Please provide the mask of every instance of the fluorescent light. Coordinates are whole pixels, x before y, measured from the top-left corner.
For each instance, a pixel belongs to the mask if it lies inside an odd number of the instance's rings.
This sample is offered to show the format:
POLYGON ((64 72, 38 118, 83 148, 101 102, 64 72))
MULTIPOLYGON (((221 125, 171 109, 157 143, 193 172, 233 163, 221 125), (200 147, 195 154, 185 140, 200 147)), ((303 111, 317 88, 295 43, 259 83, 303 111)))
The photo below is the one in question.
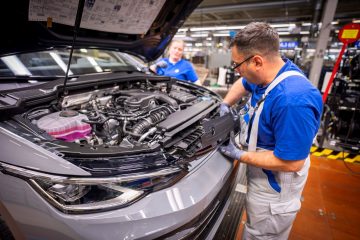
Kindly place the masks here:
POLYGON ((197 47, 200 47, 204 45, 201 43, 195 43, 196 48, 197 47))
POLYGON ((177 32, 184 32, 188 31, 188 28, 181 28, 177 30, 179 31, 177 32))
POLYGON ((213 39, 211 37, 207 37, 206 40, 211 41, 213 39))
POLYGON ((289 32, 278 32, 278 35, 289 35, 291 33, 289 32))
POLYGON ((208 37, 208 34, 207 33, 203 34, 205 33, 201 34, 192 34, 191 37, 208 37))
MULTIPOLYGON (((295 34, 297 33, 283 32, 278 32, 279 35, 286 35, 295 34)), ((300 33, 298 34, 305 35, 310 34, 310 32, 308 31, 300 31, 300 33)))
POLYGON ((214 33, 216 34, 212 34, 217 37, 224 36, 230 36, 230 34, 228 33, 214 33))
POLYGON ((102 68, 101 68, 93 57, 88 56, 87 59, 93 66, 97 72, 103 72, 102 68))
POLYGON ((294 27, 297 25, 293 23, 289 23, 291 24, 270 24, 270 26, 274 28, 283 27, 294 27))
POLYGON ((10 68, 10 69, 14 74, 15 75, 32 75, 30 72, 17 56, 8 56, 4 57, 1 57, 1 59, 5 64, 6 66, 10 68))
POLYGON ((337 21, 332 21, 331 24, 334 25, 339 24, 339 22, 337 21))
POLYGON ((184 45, 188 47, 192 46, 192 43, 187 43, 184 45))
POLYGON ((354 20, 351 22, 356 23, 360 23, 360 20, 354 20))
MULTIPOLYGON (((50 52, 49 54, 60 67, 64 72, 65 74, 67 70, 67 66, 58 54, 54 52, 50 52)), ((68 75, 73 75, 72 71, 69 68, 69 72, 68 75)))
POLYGON ((186 36, 181 34, 178 34, 174 35, 174 38, 185 38, 186 36))
POLYGON ((309 23, 303 23, 300 25, 305 26, 311 26, 313 24, 309 23))

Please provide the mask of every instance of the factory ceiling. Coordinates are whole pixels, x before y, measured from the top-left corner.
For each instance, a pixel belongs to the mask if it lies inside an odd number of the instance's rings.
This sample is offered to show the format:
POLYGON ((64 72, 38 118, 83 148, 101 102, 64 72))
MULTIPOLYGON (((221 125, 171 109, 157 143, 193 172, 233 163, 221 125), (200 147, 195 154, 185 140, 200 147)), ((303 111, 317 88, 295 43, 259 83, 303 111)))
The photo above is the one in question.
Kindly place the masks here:
MULTIPOLYGON (((275 24, 284 23, 295 23, 299 24, 306 23, 316 23, 320 22, 327 0, 284 0, 280 1, 238 0, 204 0, 186 21, 183 27, 191 27, 227 25, 244 25, 252 21, 264 21, 275 24)), ((355 19, 360 20, 360 1, 356 0, 338 0, 334 21, 338 21, 340 25, 350 22, 355 19)))

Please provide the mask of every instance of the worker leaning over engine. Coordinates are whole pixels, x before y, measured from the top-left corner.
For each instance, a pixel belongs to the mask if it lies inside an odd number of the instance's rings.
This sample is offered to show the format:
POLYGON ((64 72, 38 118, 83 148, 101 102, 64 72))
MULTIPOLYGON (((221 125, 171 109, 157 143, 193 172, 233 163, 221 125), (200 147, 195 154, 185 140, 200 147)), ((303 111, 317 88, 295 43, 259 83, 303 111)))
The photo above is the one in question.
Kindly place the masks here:
POLYGON ((220 115, 231 112, 228 108, 246 95, 251 94, 250 101, 251 105, 247 139, 248 146, 247 151, 239 149, 232 138, 228 145, 220 147, 222 153, 247 164, 247 171, 248 189, 246 203, 247 220, 244 230, 243 239, 287 239, 297 213, 301 206, 300 199, 307 177, 310 164, 309 151, 319 127, 322 109, 322 102, 320 93, 309 81, 295 64, 287 59, 282 59, 279 54, 279 37, 276 31, 266 23, 256 22, 249 24, 238 32, 231 44, 233 67, 243 78, 236 81, 224 99, 220 107, 220 115))

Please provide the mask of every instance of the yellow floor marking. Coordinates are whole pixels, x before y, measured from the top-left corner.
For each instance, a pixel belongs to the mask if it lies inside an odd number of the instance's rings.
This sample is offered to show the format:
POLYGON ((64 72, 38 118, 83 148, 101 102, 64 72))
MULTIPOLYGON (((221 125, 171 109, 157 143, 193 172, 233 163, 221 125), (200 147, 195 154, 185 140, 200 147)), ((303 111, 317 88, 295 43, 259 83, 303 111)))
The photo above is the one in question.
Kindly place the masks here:
POLYGON ((311 153, 315 152, 318 148, 314 146, 312 146, 310 150, 311 153))
POLYGON ((320 152, 316 152, 312 154, 315 156, 319 156, 328 155, 332 152, 333 152, 333 150, 327 149, 324 150, 320 152))
POLYGON ((357 155, 357 156, 351 159, 352 158, 347 158, 344 160, 345 162, 354 163, 355 161, 359 161, 360 163, 360 155, 357 155))
POLYGON ((347 157, 349 154, 349 153, 344 152, 340 152, 336 155, 331 155, 327 156, 327 158, 332 159, 339 159, 347 157))

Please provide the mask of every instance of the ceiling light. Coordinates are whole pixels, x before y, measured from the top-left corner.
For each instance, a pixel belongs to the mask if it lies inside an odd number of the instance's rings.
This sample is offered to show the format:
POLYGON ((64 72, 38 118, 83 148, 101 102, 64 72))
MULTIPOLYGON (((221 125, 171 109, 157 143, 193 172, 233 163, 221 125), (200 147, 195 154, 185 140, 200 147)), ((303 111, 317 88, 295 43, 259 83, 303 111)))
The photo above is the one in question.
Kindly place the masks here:
POLYGON ((17 56, 13 55, 11 56, 10 56, 1 57, 1 59, 6 65, 14 74, 15 75, 22 75, 29 76, 33 75, 31 73, 21 61, 17 56))
POLYGON ((311 26, 313 24, 311 23, 303 23, 300 25, 305 26, 311 26))
POLYGON ((278 32, 278 35, 289 35, 291 33, 289 32, 278 32))
POLYGON ((187 28, 182 28, 178 29, 178 32, 185 32, 189 29, 187 28))
POLYGON ((354 20, 351 22, 356 23, 360 23, 360 20, 354 20))
POLYGON ((228 33, 216 33, 213 35, 217 37, 224 36, 230 36, 230 34, 228 33))
POLYGON ((287 24, 270 24, 270 26, 274 28, 283 27, 294 27, 297 25, 294 23, 291 23, 287 24))
POLYGON ((208 37, 208 33, 203 33, 201 34, 192 34, 191 37, 208 37))
POLYGON ((178 34, 174 35, 174 38, 183 38, 187 37, 183 34, 178 34))

